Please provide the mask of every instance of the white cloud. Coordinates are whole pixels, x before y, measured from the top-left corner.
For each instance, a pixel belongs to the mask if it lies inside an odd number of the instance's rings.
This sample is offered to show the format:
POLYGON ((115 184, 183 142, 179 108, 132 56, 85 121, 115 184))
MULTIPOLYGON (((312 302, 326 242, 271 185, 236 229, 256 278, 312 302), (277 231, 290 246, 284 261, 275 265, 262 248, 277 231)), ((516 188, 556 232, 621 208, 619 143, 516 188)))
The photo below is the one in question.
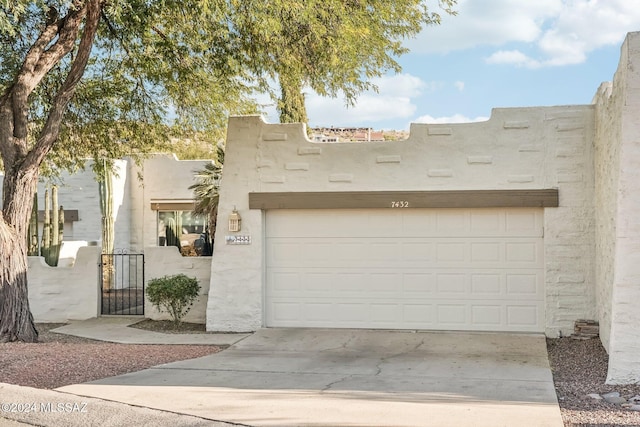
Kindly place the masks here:
POLYGON ((456 81, 455 83, 454 81, 454 85, 461 93, 464 90, 465 84, 463 81, 456 81))
POLYGON ((445 124, 466 123, 487 121, 490 118, 480 116, 472 119, 467 117, 460 114, 454 114, 456 115, 445 117, 438 117, 436 118, 429 115, 424 115, 417 118, 412 121, 414 123, 445 124))
MULTIPOLYGON (((483 45, 490 45, 499 46, 512 41, 521 42, 532 42, 539 38, 542 32, 541 24, 546 20, 557 15, 562 7, 562 0, 538 0, 534 1, 512 0, 459 0, 456 8, 458 16, 449 16, 442 13, 442 25, 426 27, 415 40, 410 41, 406 44, 413 52, 422 53, 444 53, 455 50, 461 50, 483 45)), ((431 9, 436 12, 436 7, 431 9)))
MULTIPOLYGON (((434 92, 446 86, 443 82, 428 82, 409 74, 398 74, 374 79, 372 81, 378 88, 378 92, 370 91, 363 93, 356 101, 355 106, 347 108, 343 97, 333 98, 322 97, 307 88, 305 97, 308 116, 311 126, 327 126, 360 125, 367 122, 376 122, 395 119, 406 120, 414 115, 417 109, 414 99, 424 92, 434 92)), ((265 93, 255 97, 263 107, 263 112, 268 122, 275 123, 279 121, 278 114, 274 104, 265 93)))
POLYGON ((414 97, 420 94, 425 89, 430 91, 434 89, 434 83, 427 83, 418 77, 408 74, 398 74, 390 76, 385 76, 378 78, 372 79, 373 84, 378 87, 378 94, 384 96, 409 97, 414 97))
POLYGON ((417 108, 409 97, 376 95, 367 94, 360 96, 355 106, 346 108, 342 99, 325 98, 314 94, 307 97, 307 110, 311 126, 328 126, 361 125, 367 122, 378 122, 383 120, 404 119, 412 116, 417 108))
POLYGON ((640 28, 640 9, 636 3, 628 0, 539 0, 533 1, 511 0, 486 0, 482 2, 473 0, 461 0, 458 4, 459 15, 454 17, 444 16, 441 25, 427 28, 413 41, 406 43, 416 53, 448 52, 482 46, 503 46, 507 44, 517 44, 517 49, 501 49, 486 59, 491 63, 505 63, 532 68, 548 66, 558 66, 583 63, 591 51, 604 46, 620 44, 626 33, 640 28))
POLYGON ((509 51, 498 51, 494 53, 486 59, 486 62, 492 64, 509 64, 531 68, 538 68, 542 65, 539 62, 532 59, 523 53, 517 50, 513 50, 509 51))

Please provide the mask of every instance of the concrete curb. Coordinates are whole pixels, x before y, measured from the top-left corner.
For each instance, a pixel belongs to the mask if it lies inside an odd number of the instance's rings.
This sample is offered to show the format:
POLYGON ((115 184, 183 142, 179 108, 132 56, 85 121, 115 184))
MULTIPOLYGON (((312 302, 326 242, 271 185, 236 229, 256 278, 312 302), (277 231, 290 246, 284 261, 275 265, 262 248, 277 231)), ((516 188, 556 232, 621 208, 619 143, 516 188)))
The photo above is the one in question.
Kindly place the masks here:
POLYGON ((130 425, 149 427, 164 425, 175 427, 203 427, 207 426, 222 427, 236 424, 142 407, 95 398, 80 396, 57 391, 39 389, 8 384, 0 383, 0 425, 7 426, 35 425, 46 427, 78 427, 97 426, 112 427, 130 425))

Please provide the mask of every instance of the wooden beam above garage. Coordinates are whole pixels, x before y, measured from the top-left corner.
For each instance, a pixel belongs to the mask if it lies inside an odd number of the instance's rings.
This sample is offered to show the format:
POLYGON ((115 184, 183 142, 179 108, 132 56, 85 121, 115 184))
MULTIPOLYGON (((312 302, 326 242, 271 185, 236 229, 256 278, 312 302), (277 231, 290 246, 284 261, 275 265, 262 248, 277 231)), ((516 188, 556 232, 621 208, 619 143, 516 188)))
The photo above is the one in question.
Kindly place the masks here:
POLYGON ((249 193, 249 209, 346 209, 379 208, 481 208, 504 207, 559 207, 559 195, 557 189, 533 189, 531 190, 463 190, 441 191, 376 191, 322 192, 255 192, 249 193))

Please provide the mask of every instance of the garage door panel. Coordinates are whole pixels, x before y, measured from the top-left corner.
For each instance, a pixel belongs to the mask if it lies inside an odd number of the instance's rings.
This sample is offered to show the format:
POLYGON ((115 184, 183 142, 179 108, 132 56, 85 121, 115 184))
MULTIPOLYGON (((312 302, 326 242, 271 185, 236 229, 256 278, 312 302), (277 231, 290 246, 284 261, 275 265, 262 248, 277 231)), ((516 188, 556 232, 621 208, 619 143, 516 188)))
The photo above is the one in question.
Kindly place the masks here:
POLYGON ((435 317, 435 308, 433 304, 421 303, 410 303, 412 302, 403 305, 403 316, 402 318, 403 322, 407 327, 419 329, 424 328, 432 328, 436 326, 435 317))
POLYGON ((469 323, 467 317, 467 308, 465 304, 456 303, 452 304, 442 303, 437 305, 436 316, 436 323, 445 328, 458 329, 469 323))
POLYGON ((300 321, 299 320, 302 316, 302 309, 304 306, 304 304, 300 302, 278 301, 273 301, 271 304, 271 309, 272 322, 283 324, 300 321))
POLYGON ((300 273, 297 271, 275 271, 271 273, 272 275, 271 280, 273 284, 272 289, 274 293, 278 293, 291 294, 292 292, 296 292, 300 290, 300 287, 303 282, 300 278, 300 273))
POLYGON ((544 272, 541 209, 440 209, 380 210, 304 212, 300 218, 292 211, 268 212, 266 244, 266 326, 345 327, 539 332, 543 330, 544 272))
POLYGON ((389 303, 370 303, 370 320, 371 324, 376 326, 397 323, 402 317, 402 305, 388 302, 389 303))
POLYGON ((402 259, 406 262, 411 263, 415 262, 424 265, 432 265, 435 261, 435 244, 430 241, 416 239, 412 239, 411 241, 400 242, 402 259))
POLYGON ((509 209, 412 209, 354 210, 350 209, 336 210, 311 210, 299 209, 268 211, 268 220, 266 226, 267 236, 290 237, 296 238, 311 237, 341 238, 346 236, 368 238, 373 236, 380 237, 466 237, 470 236, 481 237, 485 236, 496 237, 543 237, 543 218, 542 209, 511 208, 509 209))
POLYGON ((415 298, 423 298, 435 293, 436 287, 436 275, 432 272, 427 271, 423 272, 407 272, 403 273, 403 283, 402 290, 404 295, 415 298))
POLYGON ((402 273, 370 273, 367 278, 368 284, 367 291, 372 293, 373 297, 389 298, 393 298, 395 293, 402 291, 402 273))
POLYGON ((432 303, 418 303, 406 300, 389 303, 354 301, 350 302, 320 301, 312 301, 293 303, 274 302, 270 316, 268 320, 282 327, 293 327, 300 326, 301 322, 308 326, 319 327, 351 327, 374 328, 409 329, 481 330, 486 331, 506 331, 539 332, 539 324, 543 311, 542 304, 515 303, 505 304, 460 302, 455 300, 445 300, 432 303))
POLYGON ((521 209, 513 209, 509 210, 505 210, 505 231, 508 235, 523 237, 527 236, 532 237, 542 237, 543 233, 543 216, 541 210, 521 209))
POLYGON ((468 242, 459 242, 438 241, 436 244, 436 264, 441 265, 444 263, 452 263, 456 264, 465 263, 468 259, 468 242))
POLYGON ((451 235, 460 235, 460 233, 464 233, 464 235, 468 235, 470 231, 470 216, 469 212, 458 210, 443 210, 441 211, 436 211, 436 219, 435 223, 436 227, 436 231, 438 234, 451 235))
POLYGON ((301 315, 306 319, 310 321, 317 322, 326 320, 327 313, 332 311, 333 304, 329 302, 309 302, 301 304, 301 315))
POLYGON ((499 242, 479 242, 473 243, 473 241, 470 245, 470 254, 472 262, 479 262, 483 263, 488 262, 501 262, 504 258, 504 254, 503 245, 499 242))
POLYGON ((467 294, 469 291, 468 275, 461 273, 456 273, 447 272, 443 273, 436 273, 436 290, 439 295, 460 294, 467 294))
POLYGON ((543 278, 541 272, 523 273, 510 273, 506 275, 506 290, 509 297, 520 298, 529 298, 533 297, 540 300, 543 300, 543 278))
POLYGON ((505 309, 502 305, 496 304, 488 304, 486 305, 478 304, 471 307, 471 322, 472 324, 488 328, 494 328, 499 330, 504 323, 505 313, 505 309))
POLYGON ((474 238, 405 238, 403 242, 396 238, 370 238, 366 240, 349 238, 332 239, 320 238, 267 238, 267 264, 272 267, 314 266, 319 267, 378 267, 381 261, 390 268, 409 268, 417 266, 430 267, 444 266, 454 268, 476 267, 507 268, 535 268, 541 265, 544 248, 540 239, 474 238))
POLYGON ((480 273, 478 274, 471 274, 471 292, 474 294, 485 295, 489 298, 494 298, 498 297, 505 292, 504 275, 502 274, 480 273))
POLYGON ((493 210, 480 210, 473 212, 474 211, 469 212, 470 229, 475 234, 494 236, 503 234, 505 227, 505 213, 493 210))
POLYGON ((511 325, 533 328, 540 322, 540 309, 534 306, 516 305, 509 305, 507 308, 507 322, 511 325))
POLYGON ((361 298, 363 293, 367 293, 367 298, 372 299, 378 298, 385 299, 392 297, 442 299, 463 297, 470 300, 485 300, 489 299, 510 300, 524 298, 542 301, 544 297, 543 290, 543 276, 539 271, 522 269, 505 271, 498 269, 471 269, 462 273, 448 269, 426 269, 401 272, 393 272, 380 268, 366 270, 337 268, 332 271, 325 269, 291 269, 270 270, 268 280, 272 285, 268 294, 272 296, 298 298, 305 294, 313 298, 322 297, 331 298, 335 296, 343 297, 361 298))
POLYGON ((536 265, 540 262, 543 255, 542 250, 542 245, 537 242, 525 242, 522 241, 518 242, 506 242, 505 244, 506 262, 511 264, 518 263, 529 263, 536 265))

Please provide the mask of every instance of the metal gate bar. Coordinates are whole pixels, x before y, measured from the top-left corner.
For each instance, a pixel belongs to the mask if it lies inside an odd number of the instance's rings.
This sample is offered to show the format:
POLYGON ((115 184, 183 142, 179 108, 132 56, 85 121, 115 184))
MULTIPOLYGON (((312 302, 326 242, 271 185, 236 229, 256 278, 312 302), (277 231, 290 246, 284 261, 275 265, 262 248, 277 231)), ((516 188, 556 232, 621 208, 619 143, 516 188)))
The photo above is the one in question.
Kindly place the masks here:
POLYGON ((132 254, 124 253, 102 254, 99 267, 100 273, 101 299, 101 315, 144 315, 144 254, 132 254))

